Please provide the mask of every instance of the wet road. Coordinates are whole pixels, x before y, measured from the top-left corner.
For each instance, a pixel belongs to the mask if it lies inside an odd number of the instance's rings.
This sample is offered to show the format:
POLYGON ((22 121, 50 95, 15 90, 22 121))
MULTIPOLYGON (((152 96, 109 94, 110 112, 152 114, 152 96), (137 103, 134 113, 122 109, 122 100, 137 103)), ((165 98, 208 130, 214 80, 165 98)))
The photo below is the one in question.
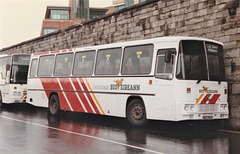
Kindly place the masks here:
POLYGON ((13 105, 4 105, 0 112, 0 153, 98 153, 110 154, 143 153, 171 153, 183 154, 187 153, 212 154, 240 153, 240 131, 229 128, 224 121, 190 122, 174 122, 150 121, 146 127, 142 128, 135 128, 130 126, 125 119, 119 118, 100 116, 86 114, 63 112, 57 117, 49 116, 47 110, 42 108, 37 108, 23 104, 15 104, 13 105), (234 132, 226 132, 230 130, 234 132))

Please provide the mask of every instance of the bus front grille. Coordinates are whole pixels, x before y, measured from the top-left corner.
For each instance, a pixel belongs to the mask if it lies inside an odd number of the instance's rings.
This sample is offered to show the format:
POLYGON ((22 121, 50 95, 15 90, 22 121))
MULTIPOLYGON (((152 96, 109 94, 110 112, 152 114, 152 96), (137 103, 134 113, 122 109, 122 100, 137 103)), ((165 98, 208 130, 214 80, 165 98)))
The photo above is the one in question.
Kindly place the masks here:
POLYGON ((198 107, 198 112, 202 113, 211 112, 217 112, 218 110, 219 105, 217 104, 199 104, 198 107))

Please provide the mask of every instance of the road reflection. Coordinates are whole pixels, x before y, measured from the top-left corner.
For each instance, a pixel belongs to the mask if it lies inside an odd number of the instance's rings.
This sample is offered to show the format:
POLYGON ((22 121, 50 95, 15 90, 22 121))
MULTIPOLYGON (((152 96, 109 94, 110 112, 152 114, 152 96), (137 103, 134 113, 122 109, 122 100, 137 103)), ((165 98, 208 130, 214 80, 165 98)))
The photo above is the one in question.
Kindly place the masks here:
MULTIPOLYGON (((8 116, 10 117, 50 127, 46 131, 46 136, 43 135, 41 140, 46 140, 45 144, 51 144, 53 142, 59 146, 62 146, 67 141, 71 148, 81 149, 81 152, 96 153, 100 152, 113 153, 117 151, 120 153, 149 153, 153 152, 172 153, 233 153, 240 151, 239 144, 240 135, 225 133, 217 131, 217 129, 225 129, 226 125, 224 121, 212 121, 202 122, 204 121, 179 122, 150 121, 146 127, 142 128, 138 128, 130 126, 125 119, 121 118, 94 115, 77 113, 63 112, 58 116, 53 116, 49 115, 47 109, 37 108, 27 105, 4 105, 0 111, 0 115, 8 116)), ((69 151, 74 151, 73 149, 69 151)))

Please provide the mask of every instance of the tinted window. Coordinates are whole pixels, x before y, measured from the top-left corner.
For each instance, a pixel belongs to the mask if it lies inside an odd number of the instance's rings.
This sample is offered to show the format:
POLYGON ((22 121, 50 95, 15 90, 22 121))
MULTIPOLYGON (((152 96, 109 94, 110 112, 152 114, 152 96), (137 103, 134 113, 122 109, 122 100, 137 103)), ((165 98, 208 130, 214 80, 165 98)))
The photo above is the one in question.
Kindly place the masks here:
POLYGON ((13 55, 12 60, 12 66, 10 78, 10 83, 19 84, 26 84, 27 82, 27 77, 29 65, 30 57, 30 55, 13 55))
POLYGON ((121 48, 116 48, 114 49, 109 49, 99 50, 98 53, 96 66, 96 70, 95 74, 100 75, 115 75, 119 74, 120 63, 121 55, 121 48))
POLYGON ((225 72, 223 56, 223 47, 220 45, 214 43, 206 42, 206 47, 208 59, 209 72, 210 80, 218 81, 225 80, 225 72))
POLYGON ((95 55, 95 51, 90 51, 86 52, 80 52, 76 53, 75 58, 73 74, 76 75, 92 75, 94 65, 95 55))
POLYGON ((151 68, 153 52, 153 45, 142 45, 140 46, 126 47, 124 51, 123 65, 122 68, 122 74, 126 75, 143 74, 148 74, 151 72, 151 68))
POLYGON ((30 55, 13 55, 13 60, 12 61, 13 65, 29 65, 30 59, 30 55))
POLYGON ((68 53, 66 54, 58 54, 56 57, 56 62, 55 66, 54 75, 60 76, 64 76, 72 74, 71 73, 71 71, 73 59, 73 53, 68 53))
POLYGON ((187 41, 182 41, 181 45, 181 49, 180 51, 178 64, 177 71, 177 78, 180 79, 199 80, 208 80, 207 69, 205 51, 203 41, 185 40, 187 41))
POLYGON ((40 57, 39 64, 38 75, 41 76, 51 76, 52 74, 54 62, 54 55, 49 55, 51 56, 44 56, 40 57))
POLYGON ((33 59, 31 65, 30 72, 29 76, 32 77, 34 77, 36 73, 37 65, 37 59, 33 59))

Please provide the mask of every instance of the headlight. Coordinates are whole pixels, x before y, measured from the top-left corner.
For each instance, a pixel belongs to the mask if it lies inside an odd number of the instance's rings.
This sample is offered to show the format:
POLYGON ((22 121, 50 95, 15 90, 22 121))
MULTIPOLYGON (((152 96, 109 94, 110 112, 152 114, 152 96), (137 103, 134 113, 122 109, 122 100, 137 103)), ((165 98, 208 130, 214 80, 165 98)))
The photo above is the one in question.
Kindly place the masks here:
POLYGON ((184 107, 184 110, 187 111, 194 111, 195 109, 195 105, 190 104, 186 104, 184 107))
POLYGON ((226 104, 221 104, 220 107, 221 110, 228 110, 228 105, 226 104))
POLYGON ((191 105, 190 108, 191 111, 194 111, 195 109, 195 105, 191 105))
POLYGON ((189 110, 189 106, 187 105, 185 105, 184 110, 187 111, 189 110))
POLYGON ((222 103, 220 106, 221 111, 222 109, 223 111, 224 106, 222 103))

